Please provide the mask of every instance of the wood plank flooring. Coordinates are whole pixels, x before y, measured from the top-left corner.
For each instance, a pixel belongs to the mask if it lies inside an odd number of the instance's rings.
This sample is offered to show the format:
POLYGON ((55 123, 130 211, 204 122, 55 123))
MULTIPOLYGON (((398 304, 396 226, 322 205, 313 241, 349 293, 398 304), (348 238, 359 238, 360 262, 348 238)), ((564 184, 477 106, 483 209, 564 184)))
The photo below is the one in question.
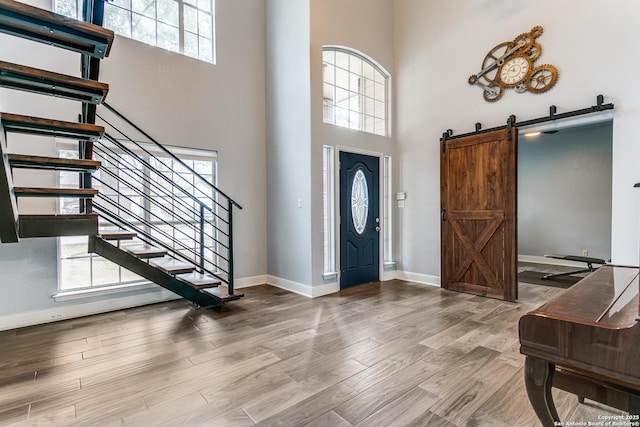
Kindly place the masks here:
MULTIPOLYGON (((517 322, 522 315, 565 290, 557 288, 521 283, 519 303, 508 303, 401 281, 393 281, 358 286, 334 295, 310 299, 266 285, 246 289, 244 300, 229 304, 229 311, 190 310, 182 300, 27 328, 0 332, 0 426, 303 426, 326 427, 370 426, 538 426, 526 396, 523 380, 523 358, 519 353, 517 322)), ((592 402, 579 406, 575 396, 554 389, 559 412, 564 421, 598 421, 598 416, 620 413, 592 402)))

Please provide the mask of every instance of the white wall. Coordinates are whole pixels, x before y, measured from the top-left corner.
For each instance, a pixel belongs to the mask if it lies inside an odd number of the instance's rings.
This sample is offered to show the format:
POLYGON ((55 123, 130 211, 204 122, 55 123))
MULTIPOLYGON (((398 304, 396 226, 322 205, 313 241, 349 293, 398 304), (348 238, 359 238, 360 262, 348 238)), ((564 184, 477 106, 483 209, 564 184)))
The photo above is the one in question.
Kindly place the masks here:
POLYGON ((401 0, 395 2, 396 53, 397 147, 399 170, 399 190, 407 192, 406 208, 399 214, 401 258, 399 270, 434 276, 440 275, 439 170, 439 136, 449 127, 457 134, 473 131, 475 122, 481 122, 485 128, 504 124, 511 113, 523 120, 547 115, 549 106, 556 105, 559 113, 594 105, 598 94, 605 94, 605 102, 615 103, 613 126, 613 199, 612 262, 638 265, 638 196, 631 186, 640 180, 640 146, 637 142, 636 128, 640 113, 640 82, 630 70, 638 67, 640 60, 636 54, 640 47, 635 27, 640 17, 640 2, 606 2, 599 0, 572 1, 542 0, 536 1, 512 0, 451 2, 446 0, 401 0), (493 47, 531 29, 535 25, 542 25, 545 31, 538 40, 542 46, 542 54, 535 64, 553 64, 560 71, 557 85, 546 93, 537 95, 509 90, 495 103, 484 102, 480 88, 467 84, 468 77, 478 71, 485 56, 493 47), (617 66, 622 58, 626 61, 624 67, 617 66))
MULTIPOLYGON (((235 270, 237 278, 264 277, 266 270, 266 187, 264 24, 264 1, 216 0, 217 64, 212 65, 117 36, 109 58, 102 61, 101 80, 111 85, 107 100, 162 143, 218 151, 220 188, 244 206, 244 210, 235 212, 235 270)), ((11 284, 2 283, 3 297, 0 301, 0 316, 52 309, 79 303, 54 303, 51 297, 56 291, 55 239, 33 239, 22 243, 2 245, 0 249, 0 263, 3 271, 11 271, 11 284), (37 266, 38 271, 48 271, 44 276, 32 273, 27 265, 37 266), (15 254, 25 254, 26 265, 16 263, 15 254)), ((80 72, 80 55, 40 44, 0 35, 0 59, 78 76, 80 72)), ((80 103, 4 89, 0 91, 1 106, 9 112, 75 121, 80 110, 80 103)), ((41 138, 26 148, 37 155, 53 152, 53 141, 41 138)), ((9 135, 10 147, 14 152, 23 152, 24 147, 15 136, 9 135)), ((38 1, 31 4, 44 8, 52 7, 49 1, 38 1)))

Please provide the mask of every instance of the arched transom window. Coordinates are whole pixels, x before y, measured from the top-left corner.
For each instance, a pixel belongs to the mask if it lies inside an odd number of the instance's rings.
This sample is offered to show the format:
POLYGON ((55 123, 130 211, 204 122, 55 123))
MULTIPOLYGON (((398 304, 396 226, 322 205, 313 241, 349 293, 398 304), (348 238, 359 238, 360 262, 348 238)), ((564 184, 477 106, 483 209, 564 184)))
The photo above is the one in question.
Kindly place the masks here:
POLYGON ((323 46, 323 121, 327 123, 384 136, 388 136, 387 85, 389 75, 385 70, 363 54, 353 50, 342 47, 330 46, 323 46))

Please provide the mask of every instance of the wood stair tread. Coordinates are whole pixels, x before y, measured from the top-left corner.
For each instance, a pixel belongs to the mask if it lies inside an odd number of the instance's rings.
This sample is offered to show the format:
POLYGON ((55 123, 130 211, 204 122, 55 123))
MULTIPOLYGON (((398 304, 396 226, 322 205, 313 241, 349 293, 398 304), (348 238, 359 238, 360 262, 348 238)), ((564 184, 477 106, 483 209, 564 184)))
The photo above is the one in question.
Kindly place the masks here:
POLYGON ((91 218, 98 219, 98 214, 94 213, 85 213, 83 214, 21 214, 18 216, 22 219, 34 220, 55 219, 80 219, 91 218))
POLYGON ((100 138, 104 133, 104 127, 92 124, 80 123, 56 120, 9 113, 4 112, 0 114, 0 122, 6 132, 23 133, 51 136, 94 141, 100 138))
POLYGON ((84 214, 49 214, 19 215, 18 219, 19 225, 19 236, 23 238, 42 237, 75 236, 96 235, 98 227, 98 215, 94 213, 86 213, 84 214))
POLYGON ((150 260, 150 264, 164 272, 171 275, 187 273, 193 271, 197 268, 192 264, 180 261, 173 258, 165 257, 150 260))
POLYGON ((203 289, 200 291, 209 294, 223 302, 233 301, 244 297, 243 293, 228 294, 227 288, 221 287, 211 288, 203 289))
POLYGON ((202 289, 216 287, 220 285, 221 281, 212 277, 208 275, 197 272, 193 271, 195 272, 175 275, 177 279, 197 288, 202 289))
POLYGON ((99 233, 99 237, 105 240, 130 240, 137 237, 137 233, 133 232, 125 231, 105 231, 99 233))
POLYGON ((0 86, 81 101, 87 102, 93 104, 100 104, 104 99, 108 91, 108 85, 97 81, 79 78, 71 76, 2 61, 0 61, 0 86))
POLYGON ((100 167, 101 162, 93 160, 60 158, 52 157, 35 156, 19 154, 9 154, 8 157, 11 167, 16 168, 20 168, 37 169, 86 172, 96 171, 100 167))
POLYGON ((94 196, 100 192, 96 189, 84 189, 72 188, 68 189, 64 188, 51 188, 29 187, 14 187, 14 194, 18 197, 68 197, 89 198, 94 196))
POLYGON ((122 248, 124 250, 137 257, 142 259, 153 258, 158 258, 163 257, 167 255, 167 251, 163 249, 155 247, 145 244, 141 244, 137 245, 129 245, 122 248))
POLYGON ((114 32, 97 25, 80 21, 36 7, 11 0, 0 0, 0 31, 12 35, 52 45, 96 57, 101 58, 108 56, 114 37, 114 32))

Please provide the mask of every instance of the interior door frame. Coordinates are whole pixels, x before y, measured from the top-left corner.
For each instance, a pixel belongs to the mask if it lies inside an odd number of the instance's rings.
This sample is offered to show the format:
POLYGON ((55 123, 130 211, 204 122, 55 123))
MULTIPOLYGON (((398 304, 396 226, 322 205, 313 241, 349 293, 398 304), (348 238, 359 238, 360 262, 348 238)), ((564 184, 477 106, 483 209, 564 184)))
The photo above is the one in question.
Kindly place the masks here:
MULTIPOLYGON (((343 152, 353 154, 360 154, 378 158, 379 170, 379 204, 379 212, 383 213, 384 175, 383 171, 384 163, 384 153, 351 147, 336 145, 334 152, 334 164, 338 166, 334 168, 334 190, 335 195, 334 200, 334 214, 336 219, 335 236, 335 250, 337 277, 337 282, 340 286, 341 278, 341 274, 340 270, 341 262, 341 255, 340 251, 342 242, 342 238, 339 224, 340 218, 340 199, 341 195, 340 180, 340 153, 343 152)), ((384 239, 382 238, 384 230, 382 216, 380 223, 381 228, 378 251, 379 265, 378 277, 381 281, 384 276, 384 239)))
MULTIPOLYGON (((591 115, 579 116, 564 118, 558 120, 514 128, 517 130, 520 137, 527 133, 569 129, 576 128, 583 126, 595 125, 600 123, 611 122, 613 127, 615 120, 615 114, 614 110, 604 110, 591 115)), ((560 260, 550 260, 548 261, 561 265, 580 267, 584 264, 568 262, 564 262, 560 260)), ((614 204, 612 199, 610 208, 612 213, 612 219, 609 230, 613 239, 613 214, 614 204)), ((518 247, 516 247, 516 263, 520 261, 518 247)), ((516 238, 518 243, 518 229, 516 226, 516 238)), ((612 135, 612 145, 616 144, 612 135)), ((516 214, 516 220, 519 211, 517 209, 516 214)), ((612 169, 612 179, 614 178, 612 169)))

